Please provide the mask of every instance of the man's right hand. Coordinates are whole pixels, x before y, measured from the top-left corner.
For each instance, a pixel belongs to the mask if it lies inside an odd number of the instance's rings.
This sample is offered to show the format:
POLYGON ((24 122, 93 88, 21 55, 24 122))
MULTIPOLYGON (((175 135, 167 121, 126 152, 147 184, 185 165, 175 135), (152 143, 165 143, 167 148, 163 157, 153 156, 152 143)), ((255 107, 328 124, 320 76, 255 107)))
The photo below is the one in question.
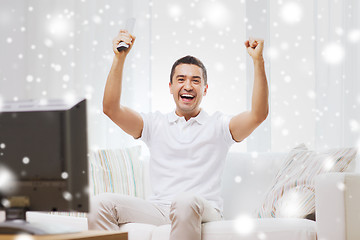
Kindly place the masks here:
POLYGON ((136 37, 132 35, 126 30, 120 30, 118 35, 113 39, 113 50, 116 56, 125 56, 128 54, 132 47, 135 41, 136 37), (129 48, 124 50, 120 52, 117 49, 118 44, 122 41, 129 45, 129 48))
POLYGON ((114 38, 113 42, 113 50, 115 54, 113 61, 107 80, 104 93, 103 104, 103 110, 106 115, 116 124, 124 131, 135 138, 139 138, 141 136, 143 127, 143 121, 141 115, 135 111, 131 109, 120 104, 121 97, 122 81, 123 69, 125 61, 126 56, 130 51, 134 43, 135 37, 130 34, 127 30, 120 30, 119 34, 114 38), (125 49, 120 52, 117 49, 117 47, 121 40, 122 41, 129 45, 129 49, 125 49))

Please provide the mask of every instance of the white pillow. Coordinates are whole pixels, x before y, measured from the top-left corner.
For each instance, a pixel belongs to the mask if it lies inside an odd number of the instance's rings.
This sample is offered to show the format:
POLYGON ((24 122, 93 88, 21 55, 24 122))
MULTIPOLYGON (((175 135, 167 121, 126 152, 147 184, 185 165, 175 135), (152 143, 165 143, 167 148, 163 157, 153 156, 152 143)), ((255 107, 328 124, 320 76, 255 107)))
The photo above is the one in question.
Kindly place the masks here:
POLYGON ((344 171, 355 157, 357 152, 355 148, 349 148, 333 149, 320 153, 308 150, 304 143, 289 151, 276 177, 272 186, 266 195, 262 205, 257 212, 257 216, 261 218, 271 217, 276 218, 286 217, 305 218, 306 216, 315 212, 315 185, 314 180, 317 175, 329 172, 340 172, 344 171))
POLYGON ((137 197, 144 198, 144 196, 143 162, 139 159, 141 150, 141 146, 132 147, 121 149, 107 149, 99 150, 95 152, 91 152, 89 159, 89 168, 90 181, 89 185, 90 189, 90 195, 95 195, 106 192, 118 193, 137 197))

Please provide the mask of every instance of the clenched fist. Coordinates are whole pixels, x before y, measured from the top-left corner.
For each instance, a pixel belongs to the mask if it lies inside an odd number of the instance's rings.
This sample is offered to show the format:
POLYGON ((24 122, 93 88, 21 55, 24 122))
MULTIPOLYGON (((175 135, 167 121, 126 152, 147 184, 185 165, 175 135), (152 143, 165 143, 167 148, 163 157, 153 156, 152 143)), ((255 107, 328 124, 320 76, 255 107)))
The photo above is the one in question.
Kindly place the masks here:
POLYGON ((250 39, 244 42, 246 43, 244 43, 250 56, 252 57, 253 61, 259 60, 263 60, 263 53, 264 41, 263 39, 259 39, 249 38, 250 39))

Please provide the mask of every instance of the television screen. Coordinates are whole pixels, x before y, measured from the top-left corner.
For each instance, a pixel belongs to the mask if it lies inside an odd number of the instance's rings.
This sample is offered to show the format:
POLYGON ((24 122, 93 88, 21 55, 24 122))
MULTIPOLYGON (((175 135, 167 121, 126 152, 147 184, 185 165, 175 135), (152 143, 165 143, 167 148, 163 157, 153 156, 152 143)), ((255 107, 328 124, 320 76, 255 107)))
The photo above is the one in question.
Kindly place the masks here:
POLYGON ((49 100, 45 102, 32 101, 5 102, 0 111, 0 171, 4 177, 0 177, 0 192, 1 204, 7 211, 7 219, 21 218, 19 211, 11 211, 19 208, 34 211, 74 211, 87 212, 89 199, 88 192, 88 155, 87 136, 86 99, 70 104, 60 100, 49 100))

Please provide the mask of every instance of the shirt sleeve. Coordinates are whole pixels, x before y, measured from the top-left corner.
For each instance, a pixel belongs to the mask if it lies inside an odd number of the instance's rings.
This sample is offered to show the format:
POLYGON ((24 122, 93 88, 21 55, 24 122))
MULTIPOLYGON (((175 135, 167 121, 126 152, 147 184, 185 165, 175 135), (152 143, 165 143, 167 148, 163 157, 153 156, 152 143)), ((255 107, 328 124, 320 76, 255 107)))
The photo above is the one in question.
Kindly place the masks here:
POLYGON ((230 126, 229 128, 230 121, 233 116, 224 114, 222 114, 221 117, 221 128, 225 141, 229 146, 236 142, 233 138, 230 131, 230 126))
POLYGON ((141 140, 148 145, 150 141, 150 136, 151 136, 150 132, 151 128, 151 121, 152 117, 151 113, 140 113, 141 116, 143 120, 143 127, 141 135, 138 139, 141 140))

